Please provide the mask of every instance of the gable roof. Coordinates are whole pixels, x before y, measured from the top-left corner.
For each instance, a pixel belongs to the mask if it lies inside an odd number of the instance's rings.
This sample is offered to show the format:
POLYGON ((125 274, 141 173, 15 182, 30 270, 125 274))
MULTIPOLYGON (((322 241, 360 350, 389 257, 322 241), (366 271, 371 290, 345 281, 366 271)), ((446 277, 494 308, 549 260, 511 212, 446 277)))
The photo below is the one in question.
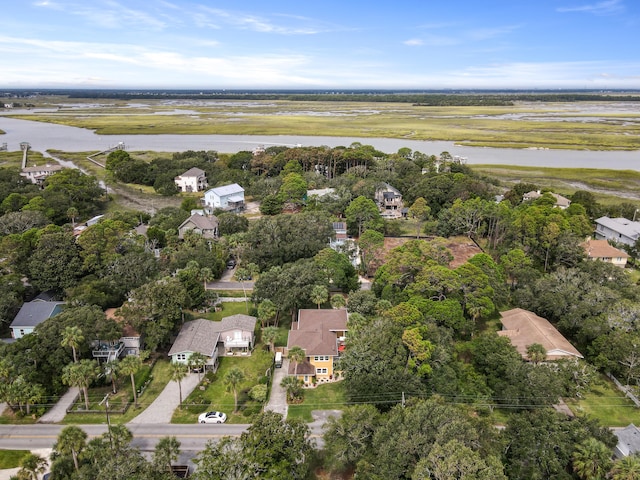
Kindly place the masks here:
POLYGON ((178 176, 183 178, 186 177, 197 177, 201 176, 205 174, 205 171, 202 170, 196 167, 192 167, 192 168, 188 170, 180 175, 178 176))
POLYGON ((27 302, 23 304, 10 326, 11 328, 26 327, 34 327, 55 315, 60 310, 60 306, 65 304, 65 302, 55 302, 36 300, 35 301, 27 302))
MULTIPOLYGON (((556 193, 550 192, 545 192, 553 196, 556 200, 555 205, 562 208, 566 208, 570 206, 571 202, 570 200, 556 193)), ((526 192, 523 196, 523 200, 527 201, 528 200, 534 200, 539 198, 543 196, 543 192, 539 191, 534 191, 526 192)))
POLYGON ((190 223, 194 225, 197 228, 204 231, 207 230, 215 230, 218 226, 218 218, 214 216, 208 217, 197 213, 192 215, 188 218, 179 226, 179 230, 181 229, 190 223))
POLYGON ((583 243, 582 246, 585 250, 589 258, 629 258, 629 255, 624 251, 616 248, 610 245, 607 240, 595 240, 591 239, 583 243))
POLYGON ((637 239, 640 235, 640 222, 632 221, 622 217, 615 218, 611 218, 604 216, 595 220, 595 223, 603 226, 632 239, 637 239))
POLYGON ((547 352, 547 359, 552 360, 569 357, 574 357, 583 358, 582 354, 547 320, 538 316, 532 312, 519 308, 501 312, 501 321, 505 329, 498 332, 498 335, 508 337, 514 346, 523 358, 527 358, 526 348, 534 343, 541 344, 547 352))
POLYGON ((303 309, 299 311, 298 322, 293 323, 292 328, 289 332, 287 348, 298 346, 305 350, 306 355, 338 355, 337 346, 337 332, 341 332, 347 330, 347 309, 303 309))
POLYGON ((257 318, 252 316, 241 314, 236 314, 228 317, 224 317, 220 322, 214 322, 219 332, 230 330, 237 329, 253 332, 255 329, 257 318))
POLYGON ((219 187, 216 187, 209 190, 206 193, 214 194, 220 197, 224 196, 237 194, 244 193, 244 189, 236 183, 231 184, 219 187))
POLYGON ((180 353, 193 352, 199 352, 210 357, 214 355, 220 335, 219 331, 214 326, 219 322, 215 322, 205 319, 198 319, 193 321, 185 322, 181 329, 168 354, 170 356, 180 353))

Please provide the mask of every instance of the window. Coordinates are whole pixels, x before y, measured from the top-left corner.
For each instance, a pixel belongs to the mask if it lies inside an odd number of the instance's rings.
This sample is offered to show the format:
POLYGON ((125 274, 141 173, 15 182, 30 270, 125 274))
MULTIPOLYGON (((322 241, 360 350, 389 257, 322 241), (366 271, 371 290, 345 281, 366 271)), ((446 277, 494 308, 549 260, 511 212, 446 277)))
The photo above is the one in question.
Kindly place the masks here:
POLYGON ((327 368, 316 368, 316 374, 327 374, 327 368))
POLYGON ((179 361, 185 361, 186 359, 186 354, 182 353, 176 355, 176 360, 179 361))

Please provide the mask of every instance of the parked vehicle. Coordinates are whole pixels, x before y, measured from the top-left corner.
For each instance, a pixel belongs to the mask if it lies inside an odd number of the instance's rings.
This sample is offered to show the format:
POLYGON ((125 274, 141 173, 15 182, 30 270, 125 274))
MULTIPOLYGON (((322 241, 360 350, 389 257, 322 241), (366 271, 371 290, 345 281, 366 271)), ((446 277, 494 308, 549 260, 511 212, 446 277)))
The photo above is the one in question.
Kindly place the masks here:
POLYGON ((226 414, 222 412, 213 411, 211 412, 207 412, 200 414, 198 418, 198 422, 202 424, 211 423, 216 424, 220 424, 225 422, 227 418, 226 414))
POLYGON ((282 366, 282 352, 276 352, 275 357, 275 368, 281 368, 282 366))

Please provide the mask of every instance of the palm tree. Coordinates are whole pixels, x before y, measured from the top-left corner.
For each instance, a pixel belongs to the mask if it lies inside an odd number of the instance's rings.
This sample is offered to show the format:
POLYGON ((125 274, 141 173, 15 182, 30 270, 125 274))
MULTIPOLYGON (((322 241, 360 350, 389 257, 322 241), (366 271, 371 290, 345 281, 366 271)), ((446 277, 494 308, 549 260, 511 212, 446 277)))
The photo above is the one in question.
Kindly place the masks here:
POLYGON ((136 387, 135 382, 135 374, 139 371, 142 366, 142 360, 138 357, 133 355, 129 355, 124 358, 120 361, 120 372, 124 375, 129 375, 131 381, 134 399, 134 405, 136 409, 138 407, 138 403, 136 387))
POLYGON ((245 378, 243 371, 236 367, 232 367, 226 374, 224 378, 224 382, 227 386, 227 391, 231 390, 234 395, 234 413, 238 413, 238 389, 240 384, 245 378))
POLYGON ((295 376, 287 376, 282 379, 281 386, 286 390, 289 401, 293 401, 294 400, 301 395, 303 382, 295 376))
POLYGON ((327 288, 322 285, 315 285, 312 289, 310 295, 310 299, 316 304, 318 309, 320 309, 320 305, 326 301, 328 297, 329 293, 327 288))
POLYGON ((636 480, 640 478, 640 456, 636 455, 631 455, 615 461, 612 468, 609 473, 611 480, 636 480))
POLYGON ((262 329, 262 341, 267 343, 271 352, 273 352, 275 348, 275 341, 277 340, 279 333, 279 329, 274 326, 269 326, 262 329))
POLYGON ((72 228, 75 228, 75 221, 79 214, 78 210, 74 207, 71 207, 67 209, 66 213, 67 217, 71 220, 72 224, 72 228))
POLYGON ((203 282, 203 286, 205 291, 207 290, 207 283, 212 281, 215 278, 212 271, 209 267, 204 267, 199 270, 199 277, 202 282, 203 282))
POLYGON ((67 346, 72 348, 73 358, 74 362, 78 362, 76 350, 85 339, 80 328, 76 326, 67 326, 62 334, 62 338, 61 345, 66 348, 67 346))
POLYGON ((534 343, 526 347, 526 353, 527 357, 530 361, 536 365, 545 360, 547 356, 547 352, 543 345, 538 343, 534 343))
POLYGON ((47 461, 46 459, 36 454, 30 453, 21 459, 20 464, 21 468, 18 472, 18 478, 22 479, 22 478, 30 480, 38 480, 38 475, 42 474, 46 471, 47 461))
POLYGON ((198 369, 199 377, 199 381, 201 381, 201 375, 207 362, 207 357, 200 352, 193 352, 190 356, 188 362, 189 369, 193 368, 198 369))
POLYGON ((271 318, 272 319, 277 313, 277 309, 274 303, 268 299, 264 299, 258 306, 258 317, 261 323, 262 328, 266 328, 265 327, 271 318))
POLYGON ((592 437, 578 444, 572 456, 573 464, 573 471, 583 480, 599 480, 604 479, 612 466, 611 453, 610 449, 602 442, 592 437))
POLYGON ((25 398, 26 402, 26 414, 30 416, 30 409, 31 405, 37 404, 43 400, 46 395, 46 391, 44 387, 40 384, 29 384, 27 389, 25 398))
POLYGON ((172 364, 171 376, 171 380, 177 382, 179 387, 179 396, 180 404, 182 403, 182 399, 181 382, 188 374, 188 370, 186 365, 182 363, 176 363, 178 362, 172 364))
POLYGON ((67 426, 61 431, 55 444, 52 450, 64 455, 72 455, 73 460, 76 471, 79 471, 78 456, 86 446, 87 434, 80 428, 76 426, 67 426))
POLYGON ((120 362, 118 358, 104 362, 103 366, 105 375, 109 375, 112 385, 112 392, 113 394, 117 393, 116 383, 116 379, 119 373, 120 366, 120 362))
POLYGON ((174 436, 170 437, 164 437, 159 440, 154 450, 153 459, 153 463, 160 468, 166 467, 171 472, 172 463, 179 459, 181 442, 174 436))
POLYGON ((298 365, 306 359, 306 355, 305 350, 298 346, 293 346, 288 352, 288 357, 290 360, 295 362, 294 376, 297 378, 297 371, 298 365))
POLYGON ((75 386, 82 390, 84 397, 86 411, 89 410, 88 387, 94 379, 98 377, 100 371, 100 367, 95 360, 82 359, 79 363, 73 363, 64 367, 62 375, 62 380, 64 384, 71 386, 75 386))

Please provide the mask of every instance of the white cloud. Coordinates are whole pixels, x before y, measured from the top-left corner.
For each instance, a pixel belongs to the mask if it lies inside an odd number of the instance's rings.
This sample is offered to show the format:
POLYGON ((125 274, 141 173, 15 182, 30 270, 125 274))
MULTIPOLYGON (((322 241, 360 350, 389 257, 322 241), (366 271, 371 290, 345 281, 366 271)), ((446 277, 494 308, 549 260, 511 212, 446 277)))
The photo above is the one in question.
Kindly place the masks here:
POLYGON ((420 39, 416 38, 414 39, 410 39, 403 42, 403 44, 407 45, 408 46, 420 46, 424 44, 424 41, 420 39))
POLYGON ((293 20, 294 26, 279 25, 264 17, 238 12, 233 12, 220 9, 212 8, 200 5, 199 22, 209 22, 213 24, 218 24, 221 22, 234 27, 264 33, 272 33, 286 35, 307 35, 316 34, 327 30, 314 25, 312 20, 300 17, 296 17, 289 15, 275 15, 281 18, 289 18, 293 20), (302 25, 302 20, 306 20, 306 25, 302 25), (208 18, 205 14, 214 17, 214 19, 208 18))
POLYGON ((606 0, 593 4, 589 4, 571 7, 560 7, 556 10, 563 13, 570 12, 576 12, 591 13, 597 15, 609 15, 625 12, 625 7, 622 0, 606 0))

